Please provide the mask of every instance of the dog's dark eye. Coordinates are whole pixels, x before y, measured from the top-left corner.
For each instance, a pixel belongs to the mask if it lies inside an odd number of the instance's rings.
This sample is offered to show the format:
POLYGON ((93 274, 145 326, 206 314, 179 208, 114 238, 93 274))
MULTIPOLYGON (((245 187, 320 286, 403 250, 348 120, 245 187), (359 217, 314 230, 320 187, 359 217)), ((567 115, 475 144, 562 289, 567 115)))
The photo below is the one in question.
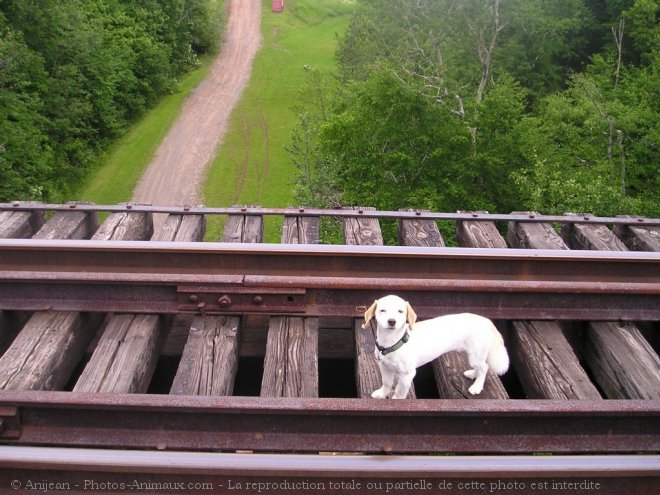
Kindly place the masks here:
POLYGON ((386 312, 386 310, 384 309, 380 309, 379 312, 382 313, 386 312))
POLYGON ((398 313, 403 314, 404 312, 404 311, 400 309, 399 311, 398 309, 398 313))

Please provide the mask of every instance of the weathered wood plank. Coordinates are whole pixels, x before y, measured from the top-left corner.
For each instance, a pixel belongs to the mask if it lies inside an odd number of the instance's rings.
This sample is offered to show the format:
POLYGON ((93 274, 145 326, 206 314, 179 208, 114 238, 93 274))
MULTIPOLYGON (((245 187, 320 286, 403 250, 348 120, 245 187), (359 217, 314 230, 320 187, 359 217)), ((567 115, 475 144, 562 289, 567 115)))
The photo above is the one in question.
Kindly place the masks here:
POLYGON ((153 234, 153 219, 151 213, 135 212, 128 211, 111 213, 92 237, 93 240, 149 240, 153 234))
MULTIPOLYGON (((127 393, 141 393, 147 390, 158 360, 161 334, 161 320, 155 315, 149 318, 139 315, 124 314, 112 316, 89 362, 75 386, 76 391, 127 393)), ((202 239, 204 228, 204 218, 199 215, 168 215, 162 228, 154 235, 151 215, 130 212, 126 215, 118 214, 113 218, 109 217, 105 224, 105 232, 98 235, 110 235, 111 239, 123 238, 127 236, 134 236, 140 239, 150 238, 161 241, 194 241, 202 239)))
MULTIPOLYGON (((451 399, 465 398, 494 399, 505 399, 509 397, 499 378, 490 371, 486 380, 483 391, 478 396, 474 396, 468 392, 468 388, 472 384, 472 380, 468 380, 462 373, 470 367, 465 353, 452 352, 443 355, 433 361, 432 366, 440 398, 451 399)), ((417 220, 401 219, 399 229, 399 236, 401 244, 408 246, 433 247, 441 247, 445 245, 436 222, 428 220, 417 220)))
MULTIPOLYGON (((514 321, 512 325, 512 359, 520 380, 529 398, 564 399, 601 399, 600 394, 587 375, 558 323, 554 321, 514 321)), ((568 250, 568 248, 559 235, 549 224, 539 223, 509 222, 507 238, 513 248, 568 250)))
MULTIPOLYGON (((354 321, 355 337, 356 365, 356 379, 358 395, 361 398, 370 398, 372 392, 382 386, 382 379, 378 363, 374 353, 376 341, 376 330, 370 327, 365 329, 361 328, 362 318, 354 321)), ((383 245, 384 243, 379 221, 375 218, 348 217, 344 218, 344 239, 346 244, 353 245, 383 245)), ((414 383, 411 387, 407 398, 416 398, 414 383)), ((353 209, 366 211, 375 209, 373 208, 354 207, 353 209)), ((365 305, 370 305, 373 301, 365 301, 365 305)))
POLYGON ((286 216, 283 223, 281 241, 284 244, 319 244, 319 229, 320 219, 317 217, 302 217, 286 216))
MULTIPOLYGON (((8 387, 38 390, 43 389, 53 390, 61 388, 66 384, 82 357, 100 320, 99 315, 83 315, 72 312, 37 312, 29 319, 0 360, 0 381, 6 383, 8 387)), ((57 239, 70 239, 80 235, 91 235, 91 231, 84 229, 93 226, 91 218, 79 212, 59 212, 49 219, 34 236, 38 238, 57 239)))
POLYGON ((33 237, 36 239, 89 239, 98 228, 98 215, 94 212, 70 211, 59 211, 54 214, 41 228, 33 237))
POLYGON ((460 221, 456 223, 456 235, 459 246, 472 247, 507 248, 507 244, 496 228, 494 222, 480 221, 460 221))
POLYGON ((496 399, 501 400, 508 399, 509 395, 502 383, 500 377, 489 371, 482 392, 478 395, 473 395, 468 392, 468 388, 473 382, 473 380, 468 380, 462 373, 470 368, 466 355, 460 352, 450 352, 435 360, 432 364, 433 371, 440 398, 447 399, 496 399))
MULTIPOLYGON (((507 248, 506 243, 493 222, 479 221, 463 221, 456 224, 456 235, 460 246, 480 248, 507 248)), ((488 371, 484 389, 480 395, 474 398, 483 398, 487 397, 505 399, 510 397, 504 387, 500 378, 492 372, 488 371)), ((456 353, 446 357, 449 363, 446 368, 451 369, 454 374, 470 368, 466 356, 456 353), (463 362, 456 362, 460 358, 463 362)), ((444 394, 457 393, 462 397, 469 397, 470 393, 465 393, 464 386, 460 381, 460 376, 455 376, 449 380, 455 386, 442 390, 444 394)))
POLYGON ((85 316, 75 312, 59 312, 52 311, 35 313, 15 339, 0 360, 0 389, 49 390, 61 390, 66 384, 82 356, 93 333, 88 327, 91 323, 85 316))
MULTIPOLYGON (((141 393, 146 391, 157 363, 160 340, 160 318, 156 315, 117 314, 111 316, 90 359, 74 387, 75 391, 126 393, 141 393)), ((133 212, 111 213, 92 238, 96 240, 149 240, 153 234, 153 219, 151 213, 133 212)))
MULTIPOLYGON (((189 327, 188 335, 174 380, 170 390, 170 394, 187 395, 231 395, 238 365, 240 317, 196 317, 189 327)), ((184 227, 182 217, 170 215, 160 231, 160 238, 165 237, 165 231, 172 231, 171 223, 176 222, 179 228, 183 227, 189 240, 202 240, 204 233, 199 227, 206 224, 202 217, 202 224, 196 228, 191 223, 194 219, 188 218, 184 227)), ((240 216, 240 221, 231 215, 225 227, 223 242, 242 242, 245 233, 242 229, 247 226, 244 217, 240 216)), ((168 238, 175 239, 177 235, 168 234, 168 238)))
POLYGON ((204 237, 206 226, 206 218, 202 215, 187 215, 169 214, 160 229, 153 234, 151 240, 156 241, 193 242, 202 241, 204 237))
POLYGON ((314 318, 288 317, 271 317, 269 326, 268 337, 261 391, 261 397, 318 397, 318 361, 317 357, 318 339, 318 320, 314 318))
MULTIPOLYGON (((570 249, 551 225, 546 223, 537 223, 509 222, 508 226, 507 237, 510 246, 514 248, 533 249, 544 249, 567 250, 570 249)), ((535 212, 512 212, 533 215, 539 215, 535 212)))
POLYGON ((171 387, 170 394, 183 395, 201 395, 224 396, 232 395, 236 371, 238 364, 238 352, 239 346, 238 339, 239 317, 229 316, 209 316, 207 317, 196 317, 190 327, 189 337, 183 352, 175 378, 171 387))
POLYGON ((589 322, 590 331, 586 335, 586 359, 596 379, 603 389, 607 397, 613 399, 660 399, 660 360, 655 352, 641 334, 638 328, 634 324, 620 322, 589 322), (624 355, 626 360, 621 360, 624 355))
POLYGON ((99 341, 92 357, 74 387, 74 392, 135 393, 146 393, 155 369, 158 354, 160 330, 158 315, 145 315, 119 314, 112 317, 99 341))
MULTIPOLYGON (((206 218, 202 215, 185 215, 171 214, 166 216, 161 225, 152 236, 151 240, 167 242, 171 241, 178 242, 193 242, 202 241, 204 237, 206 226, 206 218)), ((168 327, 161 351, 161 355, 175 355, 180 356, 183 351, 185 344, 191 329, 192 320, 192 316, 188 315, 176 315, 168 327)))
MULTIPOLYGON (((644 338, 641 332, 632 324, 622 324, 615 322, 595 322, 589 324, 583 351, 584 358, 595 379, 608 398, 619 398, 644 399, 649 398, 649 389, 660 392, 660 361, 657 354, 644 338)), ((627 247, 606 226, 600 225, 569 224, 562 228, 562 237, 567 241, 568 245, 578 249, 605 250, 627 250, 627 247)))
POLYGON ((249 215, 229 215, 224 227, 223 235, 220 242, 245 243, 257 243, 262 242, 263 236, 263 217, 260 215, 249 215))
MULTIPOLYGON (((631 251, 637 251, 660 252, 660 226, 616 225, 613 230, 615 234, 631 251)), ((660 352, 660 324, 656 324, 655 328, 653 322, 638 322, 637 326, 655 351, 656 353, 660 352)))
POLYGON ((554 321, 513 321, 512 344, 512 354, 511 358, 528 398, 533 399, 573 399, 592 400, 601 399, 601 395, 593 384, 580 364, 574 351, 564 335, 560 326, 554 321))
MULTIPOLYGON (((383 245, 384 242, 378 219, 374 218, 358 217, 346 217, 343 222, 344 230, 344 242, 348 245, 383 245)), ((365 211, 370 210, 375 210, 375 208, 369 207, 347 207, 343 209, 361 210, 365 211)))
MULTIPOLYGON (((354 323, 355 337, 356 365, 356 379, 358 398, 370 398, 372 392, 378 389, 382 386, 382 380, 380 371, 374 353, 376 341, 375 329, 371 326, 367 326, 367 328, 362 328, 362 322, 356 319, 354 323)), ((408 398, 411 398, 412 388, 408 398)))
MULTIPOLYGON (((318 318, 284 317, 270 317, 261 390, 261 397, 318 397, 318 318)), ((282 244, 315 244, 319 242, 319 217, 285 217, 281 236, 282 244)))
POLYGON ((613 230, 615 234, 630 250, 637 251, 647 251, 656 252, 660 251, 660 226, 648 226, 616 225, 613 230))
POLYGON ((407 246, 430 247, 444 247, 445 243, 436 222, 432 220, 414 219, 401 219, 399 222, 399 244, 407 246))
MULTIPOLYGON (((232 395, 238 364, 241 328, 241 317, 209 316, 195 317, 189 327, 188 334, 176 374, 170 390, 170 394, 185 395, 218 395, 225 396, 232 395)), ((262 216, 230 215, 225 225, 221 242, 261 242, 263 231, 262 216)), ((195 227, 193 215, 179 219, 170 214, 157 236, 160 241, 164 237, 181 240, 199 240, 203 239, 205 221, 199 215, 196 222, 203 222, 195 227), (180 236, 165 232, 173 232, 175 224, 186 233, 180 236)), ((187 318, 176 319, 174 324, 186 324, 187 318)), ((180 333, 175 330, 175 336, 180 333)))
MULTIPOLYGON (((330 318, 319 318, 319 338, 318 355, 319 359, 355 359, 355 340, 352 325, 352 319, 341 318, 341 321, 330 318)), ((269 321, 269 317, 265 315, 246 315, 241 324, 239 347, 239 357, 265 358, 265 354, 269 321)), ((188 338, 194 315, 183 314, 175 317, 172 324, 167 333, 161 351, 161 356, 181 356, 188 338)))
MULTIPOLYGON (((31 211, 2 211, 0 214, 0 238, 27 238, 32 236, 43 224, 45 220, 44 213, 31 211)), ((1 356, 14 339, 19 331, 20 327, 13 314, 0 310, 0 354, 1 356)))
POLYGON ((620 251, 627 251, 628 249, 622 241, 616 237, 612 231, 606 225, 574 224, 563 224, 561 231, 561 237, 571 249, 585 250, 620 251))
POLYGON ((45 221, 44 211, 2 211, 0 214, 0 238, 28 238, 34 235, 41 227, 45 221))

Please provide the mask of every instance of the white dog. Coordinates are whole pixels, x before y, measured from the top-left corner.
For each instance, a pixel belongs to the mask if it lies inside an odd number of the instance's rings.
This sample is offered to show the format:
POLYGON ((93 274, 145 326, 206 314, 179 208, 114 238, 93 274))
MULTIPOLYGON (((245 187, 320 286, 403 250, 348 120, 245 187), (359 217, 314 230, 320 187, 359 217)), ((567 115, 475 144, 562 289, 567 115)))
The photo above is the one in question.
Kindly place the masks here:
POLYGON ((407 302, 395 295, 389 295, 377 300, 373 304, 364 314, 365 322, 363 328, 375 317, 377 328, 377 336, 375 353, 379 363, 383 386, 370 394, 374 398, 387 398, 393 389, 395 376, 398 381, 392 398, 399 399, 406 398, 417 368, 450 351, 463 351, 467 353, 471 369, 464 372, 465 377, 475 380, 468 390, 473 396, 482 392, 488 369, 499 375, 505 374, 509 366, 509 357, 502 338, 491 320, 475 314, 467 313, 447 315, 416 323, 416 314, 407 302))

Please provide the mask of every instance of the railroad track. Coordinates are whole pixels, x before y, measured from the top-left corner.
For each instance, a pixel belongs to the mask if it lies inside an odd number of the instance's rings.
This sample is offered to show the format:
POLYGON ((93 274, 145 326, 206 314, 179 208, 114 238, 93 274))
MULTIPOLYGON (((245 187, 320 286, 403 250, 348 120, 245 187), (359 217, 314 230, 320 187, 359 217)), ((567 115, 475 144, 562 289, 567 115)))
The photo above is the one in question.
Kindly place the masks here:
POLYGON ((0 205, 0 466, 0 491, 40 479, 39 470, 48 470, 47 480, 72 493, 154 490, 164 493, 187 492, 404 493, 587 493, 656 492, 660 473, 660 370, 658 328, 660 317, 660 219, 477 213, 385 212, 364 208, 339 210, 165 207, 142 205, 39 204, 18 202, 0 205), (378 296, 394 292, 407 298, 422 318, 450 312, 473 311, 496 319, 510 351, 513 369, 501 380, 491 375, 477 400, 468 395, 462 355, 450 354, 421 369, 408 401, 377 401, 367 398, 381 379, 373 356, 374 334, 360 327, 362 311, 378 296), (345 245, 321 245, 319 224, 327 216, 342 224, 345 245), (263 244, 264 216, 282 217, 282 244, 263 244), (227 217, 221 242, 202 242, 208 215, 227 217), (380 220, 395 226, 398 246, 385 245, 380 220), (437 222, 454 225, 454 239, 443 239, 437 222), (152 215, 166 214, 162 229, 153 234, 152 215))

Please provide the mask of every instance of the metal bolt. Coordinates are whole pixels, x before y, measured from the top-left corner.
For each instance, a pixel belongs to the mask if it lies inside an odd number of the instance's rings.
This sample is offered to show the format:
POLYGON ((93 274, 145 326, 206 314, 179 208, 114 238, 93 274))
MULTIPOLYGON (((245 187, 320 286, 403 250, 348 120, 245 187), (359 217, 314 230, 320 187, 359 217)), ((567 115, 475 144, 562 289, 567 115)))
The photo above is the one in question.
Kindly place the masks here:
POLYGON ((197 302, 199 298, 198 299, 198 295, 194 294, 190 294, 192 295, 189 295, 189 301, 195 303, 193 302, 197 302))
POLYGON ((259 305, 263 304, 263 297, 258 295, 256 296, 255 296, 253 300, 256 305, 259 305))
POLYGON ((224 295, 218 299, 218 304, 221 306, 225 307, 231 305, 231 300, 229 296, 228 295, 224 295))

